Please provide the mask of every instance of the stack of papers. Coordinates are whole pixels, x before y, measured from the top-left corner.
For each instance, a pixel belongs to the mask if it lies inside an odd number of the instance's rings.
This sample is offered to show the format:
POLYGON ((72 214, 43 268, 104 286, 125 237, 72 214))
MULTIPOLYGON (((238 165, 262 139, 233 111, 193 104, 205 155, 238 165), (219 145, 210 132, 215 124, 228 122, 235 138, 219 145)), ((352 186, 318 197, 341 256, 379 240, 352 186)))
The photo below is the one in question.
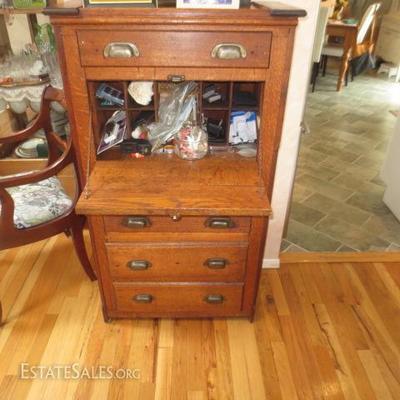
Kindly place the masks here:
POLYGON ((235 111, 231 113, 230 123, 229 140, 229 144, 254 143, 257 139, 257 117, 256 112, 250 111, 235 111))

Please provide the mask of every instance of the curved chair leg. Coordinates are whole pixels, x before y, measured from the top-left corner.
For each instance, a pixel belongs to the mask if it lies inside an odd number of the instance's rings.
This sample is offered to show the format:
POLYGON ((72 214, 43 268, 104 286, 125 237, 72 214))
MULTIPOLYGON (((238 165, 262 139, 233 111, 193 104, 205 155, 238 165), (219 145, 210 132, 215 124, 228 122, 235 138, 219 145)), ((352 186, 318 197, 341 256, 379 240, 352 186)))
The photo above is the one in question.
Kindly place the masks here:
POLYGON ((2 305, 0 301, 0 327, 2 324, 2 305))
POLYGON ((83 235, 83 228, 85 219, 82 217, 77 217, 73 224, 71 228, 71 233, 72 239, 76 252, 81 264, 83 267, 88 277, 93 281, 97 279, 96 275, 88 258, 85 246, 83 235))
POLYGON ((326 55, 324 55, 323 58, 323 64, 322 68, 323 68, 322 72, 322 76, 325 77, 326 73, 327 64, 328 60, 328 56, 326 55))

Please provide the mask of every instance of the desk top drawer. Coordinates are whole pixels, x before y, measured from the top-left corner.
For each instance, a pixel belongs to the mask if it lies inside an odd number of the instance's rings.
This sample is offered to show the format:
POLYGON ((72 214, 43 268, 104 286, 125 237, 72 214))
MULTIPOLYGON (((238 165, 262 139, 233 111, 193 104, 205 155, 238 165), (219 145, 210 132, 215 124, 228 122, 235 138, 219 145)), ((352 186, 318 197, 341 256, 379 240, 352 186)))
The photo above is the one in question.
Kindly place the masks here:
POLYGON ((214 316, 232 314, 239 314, 241 311, 243 285, 239 284, 199 284, 195 285, 181 284, 143 284, 115 283, 114 288, 116 300, 116 307, 119 312, 128 312, 148 315, 161 315, 166 313, 174 315, 182 314, 195 316, 197 315, 214 316))
POLYGON ((231 217, 183 216, 176 219, 166 216, 149 216, 139 215, 137 216, 105 216, 104 221, 106 236, 106 240, 110 242, 119 241, 145 241, 149 242, 156 241, 172 241, 197 240, 247 241, 249 231, 251 224, 251 217, 231 217))
POLYGON ((123 281, 127 280, 136 281, 209 282, 238 282, 243 281, 244 277, 247 253, 247 244, 211 243, 207 246, 199 244, 180 244, 179 247, 172 245, 143 244, 139 246, 113 245, 107 245, 107 251, 112 279, 116 281, 123 281))
POLYGON ((159 66, 168 67, 220 67, 243 68, 268 68, 271 43, 271 32, 221 32, 153 31, 109 31, 83 30, 78 32, 78 40, 80 49, 81 61, 82 66, 120 66, 155 67, 159 66))

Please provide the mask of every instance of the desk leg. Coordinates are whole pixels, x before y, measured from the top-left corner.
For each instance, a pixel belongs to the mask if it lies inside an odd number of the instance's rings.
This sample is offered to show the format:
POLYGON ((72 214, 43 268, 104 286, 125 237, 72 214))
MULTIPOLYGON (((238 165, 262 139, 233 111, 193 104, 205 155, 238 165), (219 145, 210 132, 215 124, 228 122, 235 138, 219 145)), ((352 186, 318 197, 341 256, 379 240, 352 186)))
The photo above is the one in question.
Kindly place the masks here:
POLYGON ((344 82, 347 70, 348 70, 349 60, 350 57, 349 52, 345 52, 345 53, 342 58, 342 61, 340 67, 337 85, 337 91, 339 91, 342 89, 344 82))

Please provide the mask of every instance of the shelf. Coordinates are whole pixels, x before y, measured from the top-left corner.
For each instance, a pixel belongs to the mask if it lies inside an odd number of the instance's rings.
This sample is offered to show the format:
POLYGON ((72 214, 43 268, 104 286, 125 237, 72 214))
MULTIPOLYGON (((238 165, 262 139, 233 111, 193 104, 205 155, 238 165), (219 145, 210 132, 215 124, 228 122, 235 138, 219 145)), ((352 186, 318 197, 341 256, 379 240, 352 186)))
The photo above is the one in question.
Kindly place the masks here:
POLYGON ((242 215, 267 216, 271 212, 269 200, 261 179, 258 173, 258 167, 256 159, 246 159, 234 153, 219 153, 214 155, 210 155, 201 160, 190 162, 182 160, 173 155, 155 155, 141 159, 132 159, 116 161, 97 161, 88 182, 91 195, 88 199, 81 197, 77 206, 77 211, 84 214, 95 215, 100 208, 103 214, 116 215, 139 214, 168 215, 173 212, 180 212, 185 215, 242 215), (114 200, 110 203, 110 193, 114 200))
POLYGON ((128 107, 127 110, 132 111, 155 111, 155 107, 153 106, 143 106, 141 107, 128 107))
POLYGON ((211 106, 213 105, 206 105, 208 106, 203 105, 202 109, 204 110, 202 111, 209 111, 218 110, 225 111, 229 111, 229 106, 219 105, 211 106))
POLYGON ((233 105, 232 107, 232 111, 253 111, 258 112, 259 109, 258 106, 247 106, 233 105))
MULTIPOLYGON (((244 82, 238 81, 197 81, 198 87, 198 110, 209 122, 209 127, 207 124, 207 133, 209 134, 210 142, 216 145, 229 145, 229 134, 231 115, 232 111, 253 111, 258 113, 260 109, 261 99, 261 94, 263 90, 263 82, 257 81, 248 81, 244 82), (255 106, 237 105, 233 96, 235 91, 244 94, 244 98, 254 98, 257 103, 255 106), (222 100, 215 103, 209 103, 203 99, 204 91, 211 89, 222 95, 222 100), (220 137, 224 140, 217 143, 211 140, 216 137, 220 137), (222 120, 222 130, 217 128, 222 120)), ((131 133, 135 120, 141 112, 150 112, 155 114, 152 117, 157 121, 160 101, 160 96, 167 91, 171 83, 164 81, 155 81, 153 86, 154 96, 150 105, 142 106, 135 102, 128 92, 129 81, 123 80, 109 80, 99 81, 88 81, 88 88, 91 99, 91 103, 95 104, 94 109, 94 120, 93 124, 95 135, 95 142, 97 147, 103 133, 104 126, 113 111, 122 110, 127 112, 127 131, 131 133), (97 89, 102 82, 123 93, 125 103, 122 107, 112 106, 100 107, 99 100, 96 96, 97 89)), ((107 154, 102 155, 97 157, 97 159, 104 160, 113 160, 127 158, 120 155, 119 151, 107 150, 107 154)), ((244 101, 242 97, 240 100, 244 101)))
POLYGON ((122 107, 115 107, 107 106, 101 107, 103 106, 98 106, 97 105, 96 110, 101 111, 120 111, 122 110, 123 112, 124 108, 122 107))

